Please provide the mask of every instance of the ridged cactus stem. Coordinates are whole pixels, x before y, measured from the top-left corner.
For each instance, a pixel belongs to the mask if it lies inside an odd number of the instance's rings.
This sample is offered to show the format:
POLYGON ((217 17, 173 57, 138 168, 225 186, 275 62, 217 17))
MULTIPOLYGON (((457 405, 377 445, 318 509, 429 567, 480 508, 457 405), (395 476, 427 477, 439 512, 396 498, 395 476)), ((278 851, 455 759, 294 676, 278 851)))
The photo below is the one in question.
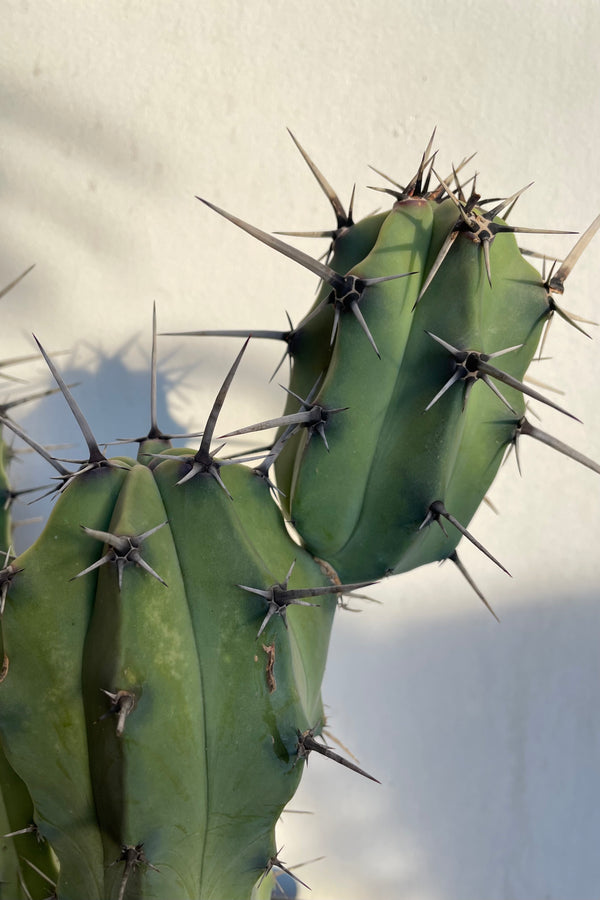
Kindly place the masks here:
POLYGON ((44 355, 83 432, 91 454, 74 473, 57 464, 62 487, 46 530, 36 544, 15 561, 1 629, 12 672, 4 684, 0 723, 11 769, 26 782, 34 802, 36 827, 56 855, 59 865, 57 895, 62 900, 152 898, 247 898, 275 855, 274 826, 299 781, 308 745, 298 736, 319 733, 323 719, 320 689, 337 595, 363 585, 332 584, 316 562, 291 540, 263 473, 213 456, 210 446, 220 410, 243 353, 243 347, 217 395, 198 452, 180 449, 140 454, 151 466, 123 458, 107 460, 55 365, 44 355), (33 729, 49 738, 33 741, 33 729), (30 698, 39 682, 47 689, 30 698))

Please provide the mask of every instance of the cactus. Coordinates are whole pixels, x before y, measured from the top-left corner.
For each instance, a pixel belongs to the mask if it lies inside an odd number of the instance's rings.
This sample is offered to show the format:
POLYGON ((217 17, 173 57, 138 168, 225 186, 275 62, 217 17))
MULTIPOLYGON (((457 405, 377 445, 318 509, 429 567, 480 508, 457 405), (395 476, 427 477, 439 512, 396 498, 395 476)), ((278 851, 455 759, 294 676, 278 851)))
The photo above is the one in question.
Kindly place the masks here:
MULTIPOLYGON (((515 234, 528 231, 505 221, 519 194, 492 205, 458 180, 464 161, 446 179, 435 176, 431 140, 411 182, 384 190, 394 198, 392 209, 356 222, 303 149, 297 145, 335 210, 337 228, 316 234, 332 239, 326 259, 318 260, 207 202, 203 202, 281 254, 311 270, 322 281, 316 300, 299 325, 286 331, 254 330, 252 336, 282 340, 292 364, 284 414, 221 437, 277 428, 274 439, 258 458, 227 458, 212 448, 219 415, 251 334, 245 331, 186 332, 246 337, 210 411, 198 449, 173 447, 174 435, 164 435, 156 422, 156 318, 153 322, 150 430, 138 440, 137 458, 106 456, 54 362, 39 343, 39 350, 80 427, 89 455, 74 470, 55 458, 10 418, 11 403, 0 408, 0 424, 34 447, 56 471, 56 503, 38 541, 16 558, 10 554, 8 524, 0 535, 3 681, 0 689, 2 873, 9 897, 69 900, 186 900, 269 897, 276 869, 288 871, 278 857, 274 831, 280 813, 292 797, 310 752, 318 752, 374 781, 372 776, 327 747, 321 738, 325 722, 320 690, 334 614, 341 596, 376 580, 441 559, 451 558, 472 584, 455 550, 463 536, 498 562, 467 529, 507 450, 528 434, 600 473, 600 466, 533 426, 525 415, 525 396, 559 408, 523 379, 555 312, 581 329, 555 302, 568 274, 600 224, 599 216, 553 275, 542 277, 517 248, 515 234), (285 527, 289 516, 299 539, 285 527)), ((0 443, 0 479, 6 479, 3 450, 0 443)))
POLYGON ((12 669, 3 690, 2 731, 8 761, 28 786, 35 803, 37 832, 48 841, 60 864, 57 893, 64 898, 143 897, 244 897, 276 853, 272 828, 300 779, 299 735, 309 735, 324 720, 319 691, 337 593, 355 588, 331 583, 313 559, 290 539, 263 474, 238 463, 228 465, 209 453, 218 413, 243 351, 234 364, 212 410, 199 451, 164 449, 168 441, 154 426, 140 444, 138 460, 105 458, 53 362, 44 355, 80 424, 89 448, 89 458, 75 474, 54 462, 63 487, 43 535, 14 565, 2 636, 12 669), (36 734, 49 736, 41 769, 36 734), (172 751, 189 745, 184 755, 172 751))
MULTIPOLYGON (((309 552, 330 562, 343 580, 376 579, 449 557, 460 565, 455 549, 462 536, 472 541, 497 562, 466 529, 493 480, 508 448, 524 433, 544 441, 597 471, 599 466, 536 428, 525 418, 525 398, 530 397, 571 415, 523 380, 545 327, 555 311, 582 330, 554 301, 572 267, 600 225, 600 216, 577 242, 556 274, 545 279, 525 259, 516 245, 515 233, 557 233, 508 225, 498 214, 514 205, 522 191, 486 210, 476 189, 466 198, 455 174, 456 193, 443 178, 431 191, 431 141, 408 187, 388 190, 396 199, 390 213, 353 224, 347 220, 339 235, 335 233, 327 266, 211 204, 202 201, 259 240, 320 275, 324 284, 315 304, 287 341, 293 362, 290 397, 284 418, 237 430, 233 435, 276 424, 296 432, 274 464, 287 512, 309 552), (311 358, 303 348, 306 331, 318 347, 311 358)), ((311 162, 311 167, 330 197, 329 187, 311 162)))

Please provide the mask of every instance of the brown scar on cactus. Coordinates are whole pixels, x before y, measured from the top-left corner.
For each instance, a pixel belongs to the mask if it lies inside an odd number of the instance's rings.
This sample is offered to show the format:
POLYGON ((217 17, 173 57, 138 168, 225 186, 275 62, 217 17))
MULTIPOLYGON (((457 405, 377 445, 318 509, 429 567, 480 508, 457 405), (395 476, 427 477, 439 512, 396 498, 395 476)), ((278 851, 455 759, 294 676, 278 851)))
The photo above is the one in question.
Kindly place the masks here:
POLYGON ((381 785, 380 781, 359 767, 333 751, 323 743, 316 740, 314 736, 316 728, 315 726, 303 732, 297 729, 297 757, 296 762, 303 759, 307 765, 310 752, 314 751, 363 776, 381 785))
POLYGON ((141 554, 141 545, 149 537, 167 524, 165 521, 141 534, 129 535, 118 535, 89 528, 83 525, 81 527, 85 534, 108 545, 110 549, 103 557, 68 580, 72 581, 85 575, 105 564, 114 563, 117 569, 119 592, 122 588, 122 581, 124 566, 132 564, 141 568, 166 587, 167 583, 155 572, 143 558, 141 554))
POLYGON ((274 673, 275 653, 275 643, 273 643, 268 645, 262 644, 262 648, 267 656, 267 662, 265 672, 266 680, 269 693, 275 692, 276 688, 276 681, 274 673))
POLYGON ((515 416, 516 412, 491 379, 496 380, 535 399, 577 421, 582 422, 578 418, 527 385, 505 372, 489 364, 489 360, 519 349, 523 345, 517 345, 489 354, 474 350, 461 350, 428 331, 424 332, 448 351, 454 357, 456 370, 424 410, 428 411, 440 397, 456 383, 461 380, 465 382, 465 390, 463 410, 470 392, 476 380, 482 380, 498 397, 515 416))
POLYGON ((126 690, 120 690, 112 692, 102 688, 100 690, 110 699, 111 703, 109 710, 98 718, 94 724, 104 720, 113 715, 117 717, 116 733, 117 737, 121 737, 124 731, 126 720, 137 705, 137 697, 133 692, 126 690))
POLYGON ((388 281, 415 275, 418 272, 409 272, 386 276, 362 279, 352 275, 342 276, 330 267, 300 250, 257 228, 200 197, 196 197, 204 204, 264 244, 296 262, 315 274, 331 287, 331 292, 317 307, 304 318, 302 324, 306 324, 330 303, 334 308, 334 319, 330 342, 334 342, 341 314, 347 310, 353 313, 378 357, 380 353, 359 307, 366 291, 371 286, 388 281))
POLYGON ((434 521, 438 523, 445 536, 449 537, 443 524, 442 519, 446 519, 451 524, 466 538, 510 577, 510 572, 452 515, 446 509, 442 501, 438 500, 430 504, 427 514, 425 518, 419 527, 419 531, 428 526, 434 521))

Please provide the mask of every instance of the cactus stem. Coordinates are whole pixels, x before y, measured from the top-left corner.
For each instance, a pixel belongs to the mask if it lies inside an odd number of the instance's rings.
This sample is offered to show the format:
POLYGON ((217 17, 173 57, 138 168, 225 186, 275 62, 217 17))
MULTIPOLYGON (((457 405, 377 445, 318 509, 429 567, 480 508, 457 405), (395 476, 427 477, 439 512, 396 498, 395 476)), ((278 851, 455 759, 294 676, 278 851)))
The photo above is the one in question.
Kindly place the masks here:
POLYGON ((134 564, 141 568, 166 587, 166 583, 148 564, 141 555, 140 547, 144 540, 166 525, 166 521, 141 534, 135 535, 118 535, 81 526, 84 533, 95 539, 100 540, 109 545, 109 550, 103 557, 68 580, 72 581, 89 573, 107 563, 115 563, 117 567, 119 591, 122 589, 122 582, 123 570, 127 564, 134 564))
POLYGON ((98 722, 104 720, 113 714, 117 717, 116 736, 121 737, 124 731, 126 720, 129 715, 135 708, 137 704, 137 698, 133 692, 125 690, 119 690, 113 693, 102 688, 100 689, 111 701, 111 705, 108 711, 99 717, 98 722))
POLYGON ((315 727, 302 732, 297 729, 297 761, 303 759, 307 762, 310 752, 314 751, 367 778, 381 785, 379 780, 332 750, 323 743, 318 742, 314 737, 315 727))
POLYGON ((483 594, 477 586, 472 578, 459 558, 456 549, 448 558, 453 562, 468 583, 498 623, 500 622, 500 620, 488 602, 483 594))
POLYGON ((275 653, 275 643, 273 643, 268 645, 262 644, 262 648, 267 656, 267 662, 265 672, 266 680, 269 693, 275 692, 276 688, 276 681, 274 673, 275 653))
POLYGON ((510 572, 471 534, 467 530, 458 520, 447 511, 442 501, 434 501, 430 506, 425 518, 419 527, 420 530, 429 525, 434 521, 438 523, 444 534, 448 536, 441 519, 444 518, 449 522, 465 537, 472 543, 503 571, 510 576, 510 572))

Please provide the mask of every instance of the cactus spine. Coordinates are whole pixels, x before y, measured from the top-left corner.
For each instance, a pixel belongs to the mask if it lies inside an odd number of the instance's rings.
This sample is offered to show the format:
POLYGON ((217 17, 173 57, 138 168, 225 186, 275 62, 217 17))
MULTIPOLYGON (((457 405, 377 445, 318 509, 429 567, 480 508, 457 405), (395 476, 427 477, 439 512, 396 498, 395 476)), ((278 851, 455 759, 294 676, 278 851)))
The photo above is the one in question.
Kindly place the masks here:
MULTIPOLYGON (((340 595, 386 576, 449 557, 467 575, 455 549, 464 536, 498 562, 467 529, 507 450, 525 433, 599 472, 600 466, 531 425, 525 415, 525 396, 558 407, 523 380, 551 316, 563 313, 554 298, 600 223, 599 216, 553 275, 545 278, 523 258, 514 236, 524 230, 505 221, 519 194, 491 207, 473 190, 467 198, 456 167, 450 179, 435 176, 431 141, 411 182, 384 189, 394 197, 392 209, 356 222, 303 149, 297 145, 333 206, 337 224, 324 262, 206 202, 212 209, 321 278, 320 292, 301 322, 285 331, 252 331, 253 336, 282 340, 292 365, 284 415, 237 431, 278 429, 270 449, 255 467, 212 450, 219 413, 244 355, 243 346, 217 395, 198 449, 175 447, 156 425, 156 324, 153 330, 151 428, 139 442, 138 458, 106 457, 51 358, 39 347, 85 438, 90 456, 78 469, 67 468, 19 429, 3 405, 0 423, 34 446, 57 471, 58 495, 50 519, 36 543, 15 559, 7 520, 0 520, 3 671, 0 700, 3 877, 15 897, 43 899, 51 889, 59 900, 211 900, 267 896, 279 861, 273 828, 296 788, 309 753, 321 753, 373 779, 318 740, 325 724, 320 691, 333 617, 340 595), (292 538, 284 518, 290 517, 302 543, 292 538)), ((4 445, 0 443, 0 491, 10 500, 4 445)), ((240 336, 245 332, 192 332, 240 336)))

